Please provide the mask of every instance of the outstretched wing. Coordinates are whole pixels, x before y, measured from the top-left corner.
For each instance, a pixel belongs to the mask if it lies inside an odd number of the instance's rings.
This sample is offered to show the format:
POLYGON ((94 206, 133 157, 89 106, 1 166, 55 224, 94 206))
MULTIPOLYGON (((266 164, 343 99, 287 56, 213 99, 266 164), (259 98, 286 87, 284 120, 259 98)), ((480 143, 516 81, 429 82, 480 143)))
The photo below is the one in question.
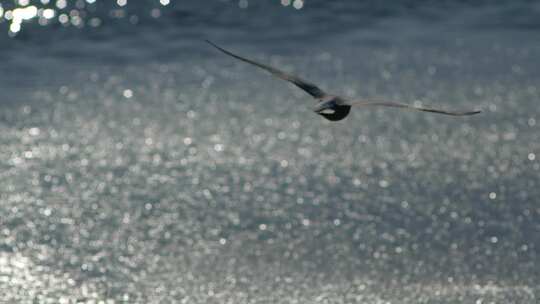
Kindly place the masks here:
POLYGON ((279 78, 290 82, 302 89, 315 98, 322 98, 327 95, 324 91, 315 85, 306 81, 305 81, 300 78, 264 64, 245 58, 230 52, 224 49, 210 41, 206 39, 206 42, 222 52, 228 55, 240 60, 251 64, 256 66, 269 72, 273 75, 279 78))
POLYGON ((411 105, 393 102, 377 101, 354 101, 345 103, 351 106, 382 106, 408 109, 434 113, 455 116, 463 116, 474 115, 482 112, 480 110, 468 111, 452 111, 442 110, 430 108, 411 106, 411 105))

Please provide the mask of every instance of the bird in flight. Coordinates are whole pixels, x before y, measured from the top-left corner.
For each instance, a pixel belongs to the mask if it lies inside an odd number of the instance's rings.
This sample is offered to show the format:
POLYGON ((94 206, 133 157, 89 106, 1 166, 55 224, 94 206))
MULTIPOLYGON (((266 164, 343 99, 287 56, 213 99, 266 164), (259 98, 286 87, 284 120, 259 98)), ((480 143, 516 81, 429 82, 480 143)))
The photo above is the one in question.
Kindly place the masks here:
POLYGON ((401 103, 394 102, 367 100, 349 100, 345 98, 327 93, 317 86, 296 76, 282 71, 267 65, 240 56, 230 52, 210 41, 205 41, 222 52, 237 59, 256 66, 269 72, 276 77, 290 82, 303 90, 314 98, 317 102, 314 112, 331 121, 338 121, 344 119, 349 114, 351 107, 376 106, 382 106, 400 108, 434 113, 455 116, 465 116, 477 114, 482 112, 478 110, 470 111, 449 111, 423 107, 419 107, 401 103))

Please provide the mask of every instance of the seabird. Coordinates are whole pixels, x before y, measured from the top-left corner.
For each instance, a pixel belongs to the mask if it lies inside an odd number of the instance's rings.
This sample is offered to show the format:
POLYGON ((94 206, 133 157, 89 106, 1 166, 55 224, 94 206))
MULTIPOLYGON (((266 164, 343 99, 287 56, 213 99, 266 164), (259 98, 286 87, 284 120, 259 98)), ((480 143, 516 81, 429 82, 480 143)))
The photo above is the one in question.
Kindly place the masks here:
POLYGON ((303 90, 313 97, 317 102, 314 112, 331 121, 338 121, 344 119, 349 113, 352 106, 382 106, 399 108, 415 110, 440 114, 455 116, 464 116, 477 114, 482 112, 478 110, 461 112, 457 111, 450 111, 421 107, 413 106, 406 104, 394 102, 367 100, 351 100, 335 95, 327 93, 317 86, 296 76, 282 71, 267 65, 237 55, 223 48, 208 40, 205 41, 222 52, 237 59, 256 66, 271 73, 273 75, 279 78, 290 82, 303 90))

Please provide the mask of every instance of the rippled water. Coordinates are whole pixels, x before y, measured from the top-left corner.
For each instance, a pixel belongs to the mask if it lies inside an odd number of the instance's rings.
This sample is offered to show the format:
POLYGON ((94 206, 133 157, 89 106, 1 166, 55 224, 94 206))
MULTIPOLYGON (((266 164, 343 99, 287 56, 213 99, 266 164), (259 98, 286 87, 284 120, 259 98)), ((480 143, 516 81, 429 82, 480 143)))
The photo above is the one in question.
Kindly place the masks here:
POLYGON ((399 4, 347 1, 140 1, 23 1, 2 3, 0 28, 1 82, 0 144, 0 295, 9 303, 537 303, 539 296, 540 205, 539 64, 539 4, 524 1, 505 4, 404 2, 399 4), (346 120, 332 124, 311 112, 312 100, 296 88, 222 54, 203 43, 208 38, 236 52, 293 71, 331 91, 348 96, 385 98, 451 109, 482 108, 483 114, 464 119, 388 109, 356 109, 346 120))

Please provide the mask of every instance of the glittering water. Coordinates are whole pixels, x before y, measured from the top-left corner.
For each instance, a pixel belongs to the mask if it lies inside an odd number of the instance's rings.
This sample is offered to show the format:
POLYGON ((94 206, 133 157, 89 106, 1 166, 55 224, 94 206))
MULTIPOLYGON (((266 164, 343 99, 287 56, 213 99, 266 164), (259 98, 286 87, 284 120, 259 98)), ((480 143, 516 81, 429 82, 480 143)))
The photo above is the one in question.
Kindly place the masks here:
POLYGON ((0 113, 0 294, 6 303, 314 303, 537 303, 539 295, 540 201, 539 69, 538 4, 522 2, 494 6, 408 3, 384 6, 380 3, 341 1, 207 1, 23 1, 2 3, 0 34, 2 61, 0 113), (297 89, 219 53, 202 42, 207 37, 234 51, 298 73, 332 92, 348 96, 388 98, 452 109, 483 108, 483 114, 463 119, 387 109, 356 109, 346 120, 332 124, 311 112, 311 98, 297 89), (12 30, 19 13, 19 31, 12 30))

